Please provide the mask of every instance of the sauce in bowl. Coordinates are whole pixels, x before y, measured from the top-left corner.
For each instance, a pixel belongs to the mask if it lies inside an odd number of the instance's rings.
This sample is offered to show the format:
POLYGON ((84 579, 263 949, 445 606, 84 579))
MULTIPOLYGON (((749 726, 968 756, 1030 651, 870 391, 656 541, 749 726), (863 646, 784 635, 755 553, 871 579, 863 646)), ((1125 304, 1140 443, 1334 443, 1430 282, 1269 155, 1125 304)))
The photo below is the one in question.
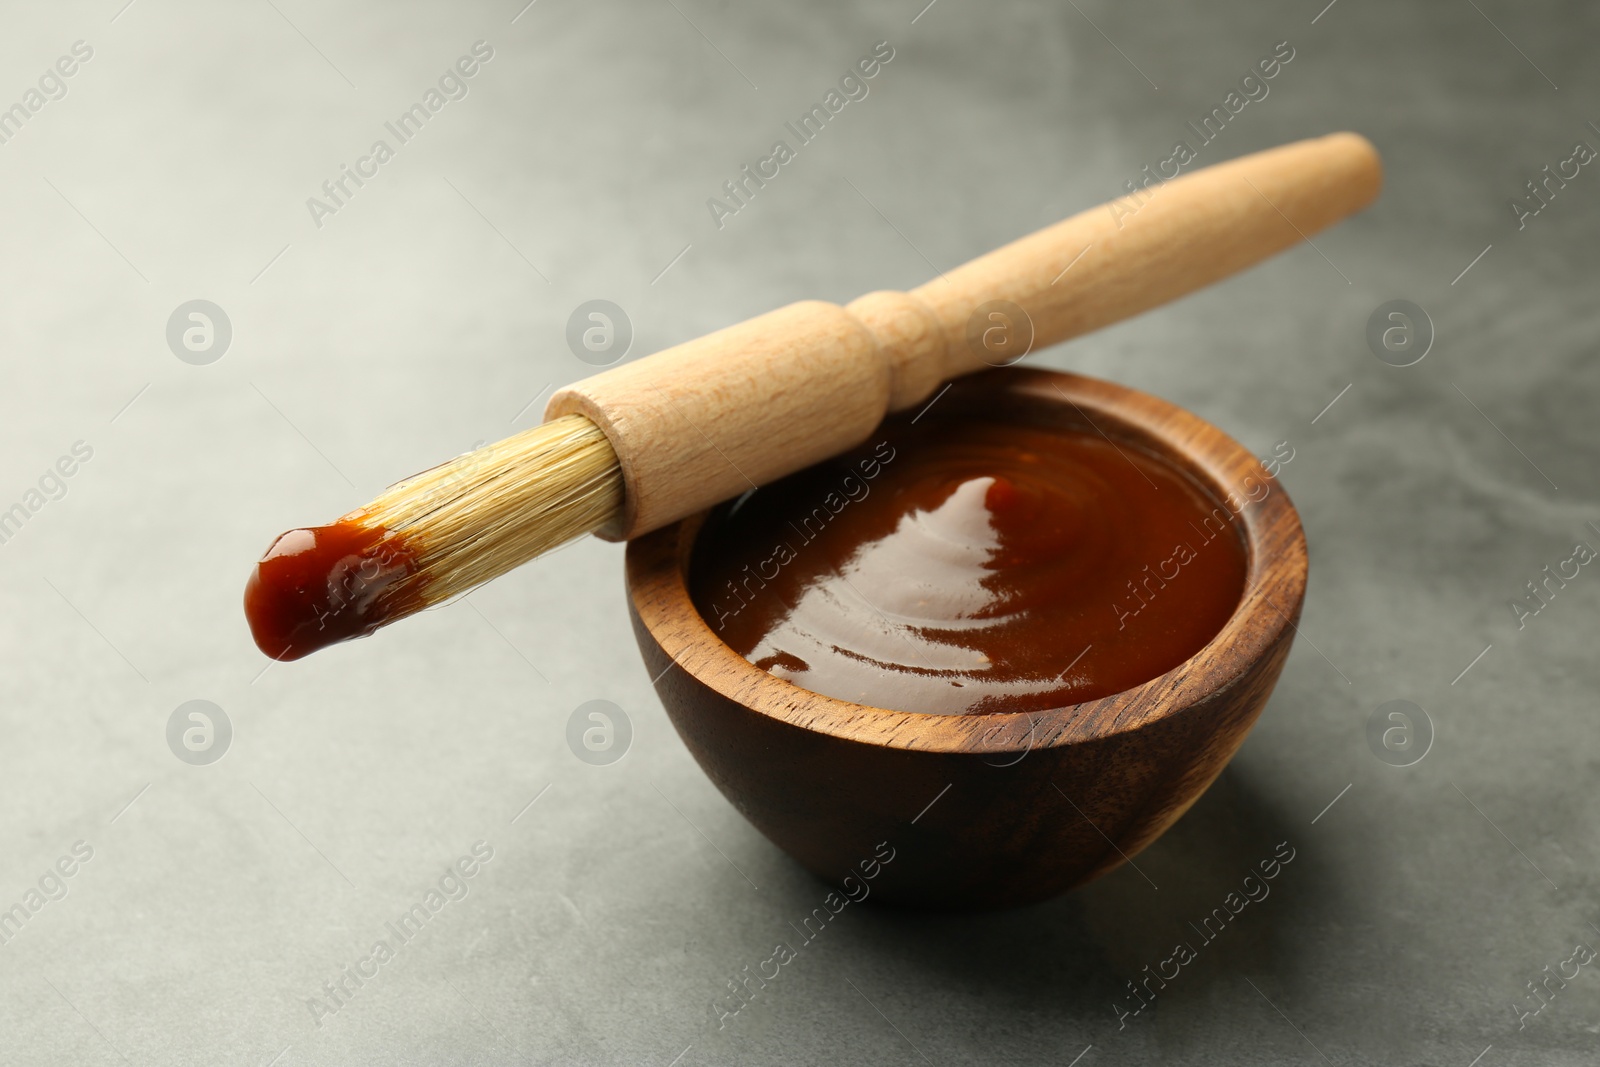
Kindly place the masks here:
POLYGON ((819 694, 886 709, 933 714, 1031 712, 1093 700, 1131 688, 1178 666, 1207 644, 1234 612, 1244 588, 1248 557, 1232 513, 1207 486, 1173 463, 1128 441, 1114 441, 1093 429, 968 418, 888 423, 870 444, 752 492, 714 510, 696 540, 689 576, 691 598, 715 634, 758 668, 819 694))

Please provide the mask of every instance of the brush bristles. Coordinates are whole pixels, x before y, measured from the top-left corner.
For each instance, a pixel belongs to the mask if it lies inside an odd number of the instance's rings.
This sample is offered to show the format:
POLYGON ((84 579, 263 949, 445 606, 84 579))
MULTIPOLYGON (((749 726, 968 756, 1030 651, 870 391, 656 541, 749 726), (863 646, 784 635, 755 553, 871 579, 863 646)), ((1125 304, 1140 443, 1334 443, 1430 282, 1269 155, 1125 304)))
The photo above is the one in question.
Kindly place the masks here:
POLYGON ((442 603, 610 521, 622 508, 623 485, 619 463, 605 435, 583 415, 567 415, 461 456, 394 485, 349 519, 366 527, 380 527, 401 540, 413 563, 413 573, 402 581, 409 589, 421 608, 442 603))

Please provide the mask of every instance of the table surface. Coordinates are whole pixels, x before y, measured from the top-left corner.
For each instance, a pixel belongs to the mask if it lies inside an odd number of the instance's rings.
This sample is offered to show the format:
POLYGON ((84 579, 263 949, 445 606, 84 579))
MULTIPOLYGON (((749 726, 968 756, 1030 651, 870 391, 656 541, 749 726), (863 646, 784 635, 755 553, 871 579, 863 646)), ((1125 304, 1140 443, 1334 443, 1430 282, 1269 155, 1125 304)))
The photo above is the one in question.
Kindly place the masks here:
POLYGON ((0 509, 21 505, 1 549, 0 909, 0 1062, 38 1064, 787 1063, 1580 1064, 1600 1043, 1600 977, 1579 946, 1600 945, 1594 625, 1600 582, 1575 545, 1600 545, 1600 362, 1593 359, 1600 174, 1571 160, 1576 142, 1600 147, 1599 12, 1591 5, 1299 3, 847 4, 374 4, 338 11, 300 0, 232 6, 107 1, 10 7, 0 44, 0 105, 23 104, 0 154, 6 237, 0 252, 0 509), (1312 580, 1297 642, 1271 704, 1227 771, 1183 820, 1127 867, 1043 906, 978 916, 851 908, 734 1019, 711 1007, 826 891, 743 820, 702 774, 666 720, 628 631, 618 545, 588 539, 377 637, 273 666, 254 649, 239 610, 247 568, 279 529, 332 519, 404 475, 536 422, 547 390, 592 371, 566 344, 568 317, 593 298, 625 309, 635 357, 796 299, 900 288, 1119 192, 1283 41, 1293 57, 1199 154, 1202 164, 1340 128, 1371 136, 1388 165, 1384 198, 1366 214, 1224 285, 1029 360, 1113 378, 1185 405, 1265 456, 1278 447, 1311 544, 1312 580), (735 214, 717 220, 706 203, 882 40, 894 53, 857 99, 735 214), (1136 1017, 1127 992, 1284 841, 1295 860, 1136 1017), (1421 363, 1395 368, 1368 350, 1368 316, 1393 298, 1421 305, 1437 336, 1421 363), (568 718, 590 699, 624 708, 633 736, 621 761, 593 767, 568 748, 568 718), (1400 768, 1367 730, 1406 700, 1422 760, 1400 768), (192 699, 215 703, 212 734, 169 743, 169 722, 192 699), (1520 219, 1509 204, 1545 166, 1579 171, 1520 219), (387 128, 443 80, 439 111, 402 139, 387 128), (1516 610, 1546 566, 1578 576, 1516 610), (432 918, 406 940, 390 928, 419 901, 432 918), (187 302, 212 302, 210 341, 187 302))

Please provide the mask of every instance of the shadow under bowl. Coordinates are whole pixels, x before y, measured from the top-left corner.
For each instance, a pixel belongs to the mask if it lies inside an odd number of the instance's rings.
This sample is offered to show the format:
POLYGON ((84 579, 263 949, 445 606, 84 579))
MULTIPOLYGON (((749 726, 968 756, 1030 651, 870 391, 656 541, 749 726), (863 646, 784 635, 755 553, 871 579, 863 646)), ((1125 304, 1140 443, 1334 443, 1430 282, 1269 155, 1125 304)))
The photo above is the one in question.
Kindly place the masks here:
POLYGON ((1110 871, 1151 843, 1195 802, 1226 765, 1259 715, 1281 673, 1304 598, 1308 566, 1305 538, 1293 504, 1256 458, 1215 426, 1163 400, 1113 383, 1068 373, 1011 367, 960 380, 939 400, 941 418, 968 417, 1092 432, 1157 455, 1193 476, 1217 498, 1246 545, 1247 568, 1242 598, 1221 630, 1190 659, 1145 683, 1100 699, 1035 713, 932 715, 876 708, 813 693, 756 668, 716 636, 691 599, 688 567, 705 512, 631 541, 626 552, 626 580, 635 634, 661 699, 679 735, 715 785, 753 825, 815 875, 837 886, 853 874, 880 901, 945 908, 1004 907, 1046 899, 1110 871))

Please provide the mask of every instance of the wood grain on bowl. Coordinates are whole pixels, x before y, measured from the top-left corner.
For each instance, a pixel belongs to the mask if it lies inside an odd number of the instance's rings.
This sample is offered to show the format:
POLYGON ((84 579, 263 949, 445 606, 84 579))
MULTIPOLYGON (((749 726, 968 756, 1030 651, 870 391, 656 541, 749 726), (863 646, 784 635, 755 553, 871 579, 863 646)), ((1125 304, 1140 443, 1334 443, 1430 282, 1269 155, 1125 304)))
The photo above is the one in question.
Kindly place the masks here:
POLYGON ((1106 381, 1036 369, 1006 368, 955 383, 940 401, 943 416, 1004 417, 1037 425, 1095 429, 1115 442, 1155 452, 1189 471, 1215 491, 1247 545, 1249 560, 1244 594, 1231 618, 1205 647, 1178 667, 1131 689, 1097 700, 1030 714, 934 715, 869 707, 809 692, 754 667, 720 640, 691 602, 686 571, 703 513, 633 541, 627 551, 627 583, 635 633, 663 704, 687 747, 718 788, 756 827, 815 874, 835 883, 885 840, 896 850, 875 884, 875 898, 944 908, 1008 906, 1046 898, 1107 872, 1149 844, 1195 801, 1231 758, 1268 699, 1288 653, 1307 584, 1307 549, 1298 517, 1285 492, 1248 451, 1211 424, 1165 401, 1106 381))

